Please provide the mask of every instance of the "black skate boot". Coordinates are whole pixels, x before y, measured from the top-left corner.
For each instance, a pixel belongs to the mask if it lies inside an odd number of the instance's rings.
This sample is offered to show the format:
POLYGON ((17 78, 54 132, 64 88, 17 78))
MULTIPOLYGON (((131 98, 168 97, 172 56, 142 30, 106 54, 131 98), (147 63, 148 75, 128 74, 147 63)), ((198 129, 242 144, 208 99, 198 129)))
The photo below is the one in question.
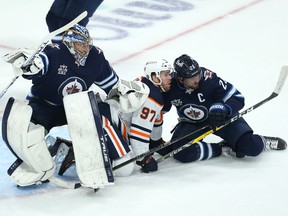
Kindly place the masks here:
POLYGON ((263 141, 265 145, 265 150, 285 150, 287 148, 287 144, 283 139, 276 137, 271 137, 263 136, 263 141))
POLYGON ((72 147, 72 142, 68 140, 61 138, 58 137, 54 138, 53 136, 49 136, 45 139, 46 143, 49 143, 48 149, 52 157, 54 157, 56 155, 60 145, 63 143, 67 145, 68 147, 72 147))
POLYGON ((63 161, 59 169, 58 174, 58 175, 62 176, 66 171, 68 169, 72 166, 75 165, 75 158, 74 153, 72 145, 71 148, 70 146, 67 154, 63 160, 63 161))

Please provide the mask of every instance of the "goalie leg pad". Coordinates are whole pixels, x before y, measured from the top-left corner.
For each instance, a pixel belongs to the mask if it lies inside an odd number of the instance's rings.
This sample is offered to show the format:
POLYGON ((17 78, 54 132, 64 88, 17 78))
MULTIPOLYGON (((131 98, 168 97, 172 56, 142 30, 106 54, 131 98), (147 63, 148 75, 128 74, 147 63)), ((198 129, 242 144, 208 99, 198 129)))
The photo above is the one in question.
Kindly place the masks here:
POLYGON ((85 187, 97 188, 101 188, 114 182, 114 178, 110 162, 106 145, 106 142, 101 124, 101 119, 99 109, 97 114, 97 102, 94 93, 86 91, 65 96, 63 100, 70 134, 74 151, 76 164, 76 170, 82 185, 85 187))
POLYGON ((2 126, 2 130, 3 138, 6 143, 8 147, 15 156, 23 161, 23 165, 18 166, 13 172, 10 172, 12 178, 18 185, 23 186, 34 184, 39 181, 44 181, 53 175, 55 170, 55 166, 52 158, 49 152, 44 139, 45 134, 45 130, 43 126, 34 124, 30 122, 32 111, 31 107, 14 99, 15 98, 10 98, 5 109, 3 117, 2 126), (31 172, 34 175, 31 178, 31 172))

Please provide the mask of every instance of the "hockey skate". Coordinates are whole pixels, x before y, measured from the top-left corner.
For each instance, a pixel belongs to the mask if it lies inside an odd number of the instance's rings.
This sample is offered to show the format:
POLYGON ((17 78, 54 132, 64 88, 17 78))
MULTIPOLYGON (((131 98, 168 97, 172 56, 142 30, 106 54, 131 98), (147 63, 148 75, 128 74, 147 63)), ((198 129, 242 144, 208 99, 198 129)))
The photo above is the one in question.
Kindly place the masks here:
POLYGON ((52 157, 54 157, 56 155, 59 148, 62 143, 65 143, 68 147, 72 147, 72 142, 68 140, 61 138, 57 137, 57 138, 54 137, 49 135, 46 139, 45 138, 46 143, 51 144, 48 147, 48 149, 52 157))
POLYGON ((57 165, 58 175, 62 176, 68 168, 69 168, 74 165, 75 165, 75 159, 72 144, 72 142, 68 140, 61 138, 57 137, 56 140, 53 136, 49 136, 46 138, 46 142, 50 144, 48 148, 49 151, 52 157, 56 156, 54 160, 57 165))
POLYGON ((222 150, 222 155, 228 158, 242 158, 246 155, 244 155, 238 152, 235 152, 229 145, 227 141, 223 140, 218 143, 221 146, 222 150))
POLYGON ((287 147, 287 143, 282 139, 277 137, 273 137, 263 136, 263 141, 265 146, 265 150, 285 150, 287 147))
POLYGON ((75 158, 74 153, 72 145, 71 148, 70 146, 67 154, 63 160, 58 172, 58 175, 62 176, 66 171, 68 169, 72 166, 75 165, 75 158))

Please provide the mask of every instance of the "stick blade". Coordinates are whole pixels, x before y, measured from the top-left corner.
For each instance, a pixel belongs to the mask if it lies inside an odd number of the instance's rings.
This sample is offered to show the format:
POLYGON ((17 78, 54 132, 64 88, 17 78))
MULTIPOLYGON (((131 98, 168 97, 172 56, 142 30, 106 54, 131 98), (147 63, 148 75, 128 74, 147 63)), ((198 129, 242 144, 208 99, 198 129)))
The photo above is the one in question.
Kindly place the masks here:
POLYGON ((274 93, 278 95, 280 93, 285 82, 288 74, 288 66, 282 66, 278 80, 277 84, 275 88, 274 93))

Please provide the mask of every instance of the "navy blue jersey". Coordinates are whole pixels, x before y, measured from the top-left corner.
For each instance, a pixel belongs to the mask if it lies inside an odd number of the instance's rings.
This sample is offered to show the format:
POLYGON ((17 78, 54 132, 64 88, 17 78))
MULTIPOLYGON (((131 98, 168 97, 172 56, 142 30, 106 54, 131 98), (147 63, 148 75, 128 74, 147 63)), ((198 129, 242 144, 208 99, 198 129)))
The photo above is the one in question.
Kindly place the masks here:
POLYGON ((69 51, 65 45, 61 43, 59 46, 55 46, 51 45, 45 48, 44 52, 39 55, 41 57, 45 66, 42 72, 32 76, 26 77, 28 79, 32 79, 33 86, 31 88, 31 94, 26 98, 34 97, 38 97, 43 99, 51 104, 58 106, 63 105, 63 98, 65 95, 87 90, 93 83, 108 93, 114 85, 118 82, 119 78, 108 62, 105 58, 102 50, 94 46, 91 49, 85 64, 85 66, 78 66, 75 62, 74 56, 69 51))
POLYGON ((206 120, 208 119, 209 109, 212 104, 218 102, 225 103, 229 109, 229 116, 232 116, 240 110, 244 105, 244 98, 240 92, 230 83, 225 81, 216 75, 217 74, 201 66, 202 74, 201 81, 197 90, 188 89, 175 78, 172 79, 171 89, 167 92, 163 93, 164 101, 164 106, 163 111, 165 112, 169 111, 172 105, 176 107, 179 117, 187 119, 192 122, 200 124, 207 123, 206 120))
POLYGON ((89 19, 94 13, 99 6, 103 1, 104 0, 80 0, 82 1, 76 0, 54 0, 54 1, 49 10, 46 16, 46 22, 48 26, 50 32, 54 31, 59 28, 65 25, 74 19, 81 13, 86 10, 88 14, 87 17, 83 18, 78 24, 85 26, 89 23, 89 19))

